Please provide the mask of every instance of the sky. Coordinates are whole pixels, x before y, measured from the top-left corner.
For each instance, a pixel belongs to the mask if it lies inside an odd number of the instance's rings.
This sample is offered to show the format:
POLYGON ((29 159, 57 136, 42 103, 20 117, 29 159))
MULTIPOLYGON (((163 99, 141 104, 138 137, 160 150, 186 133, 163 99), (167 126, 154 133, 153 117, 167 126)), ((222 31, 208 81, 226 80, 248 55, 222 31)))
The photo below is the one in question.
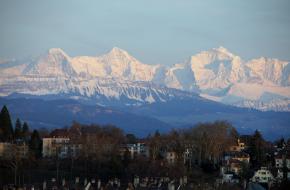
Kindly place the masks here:
POLYGON ((20 58, 42 54, 50 48, 62 48, 69 56, 88 55, 92 56, 104 54, 114 47, 118 47, 127 51, 142 62, 150 64, 164 64, 169 65, 180 62, 201 51, 223 46, 233 53, 240 56, 246 60, 263 56, 290 61, 290 0, 210 0, 86 0, 27 0, 23 1, 13 0, 0 0, 0 58, 20 58))

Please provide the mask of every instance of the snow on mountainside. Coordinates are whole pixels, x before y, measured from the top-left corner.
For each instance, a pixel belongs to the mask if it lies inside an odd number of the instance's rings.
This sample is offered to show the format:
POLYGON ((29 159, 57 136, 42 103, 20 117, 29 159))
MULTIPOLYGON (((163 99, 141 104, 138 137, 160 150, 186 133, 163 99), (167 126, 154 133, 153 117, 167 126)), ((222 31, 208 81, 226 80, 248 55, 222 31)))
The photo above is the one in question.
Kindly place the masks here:
POLYGON ((191 93, 199 93, 202 97, 227 104, 243 107, 248 107, 263 110, 290 111, 290 63, 274 59, 262 58, 245 61, 233 54, 223 47, 219 47, 208 51, 204 51, 190 57, 184 62, 168 67, 160 65, 149 65, 141 63, 127 52, 118 48, 114 48, 105 55, 93 57, 86 56, 70 57, 62 50, 58 48, 51 49, 45 54, 36 59, 26 60, 22 61, 18 60, 7 60, 1 61, 0 68, 0 96, 6 96, 13 93, 19 93, 39 95, 54 94, 68 94, 72 97, 77 98, 86 98, 97 101, 106 102, 122 100, 125 104, 148 103, 163 101, 179 97, 189 97, 191 93))
POLYGON ((290 111, 289 101, 290 97, 289 74, 289 66, 288 62, 282 61, 275 59, 269 59, 263 58, 251 60, 247 62, 243 61, 240 57, 234 55, 224 48, 221 47, 210 51, 202 52, 194 56, 188 61, 195 75, 197 86, 201 89, 202 96, 216 101, 241 107, 246 107, 255 108, 261 110, 290 111))
POLYGON ((235 56, 222 47, 209 51, 205 51, 198 54, 190 57, 190 58, 187 62, 190 66, 192 70, 195 75, 196 82, 198 86, 202 89, 220 89, 227 88, 230 84, 242 81, 245 76, 245 72, 241 63, 241 59, 237 56, 235 56))
POLYGON ((64 76, 68 77, 72 77, 76 74, 73 68, 72 67, 70 59, 71 59, 64 51, 58 48, 54 48, 49 50, 47 54, 41 57, 36 61, 31 62, 22 72, 25 75, 47 76, 55 77, 64 76))

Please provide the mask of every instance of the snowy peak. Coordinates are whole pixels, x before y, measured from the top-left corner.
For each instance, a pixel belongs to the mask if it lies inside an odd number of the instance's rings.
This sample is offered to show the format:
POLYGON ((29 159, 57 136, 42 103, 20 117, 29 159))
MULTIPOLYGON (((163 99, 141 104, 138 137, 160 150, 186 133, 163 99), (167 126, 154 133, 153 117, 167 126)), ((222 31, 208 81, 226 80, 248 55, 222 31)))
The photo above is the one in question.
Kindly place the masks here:
POLYGON ((61 62, 65 60, 65 61, 69 62, 71 58, 61 49, 59 48, 53 48, 49 49, 47 53, 44 57, 48 57, 46 58, 56 62, 61 62))
POLYGON ((45 55, 39 57, 36 61, 32 61, 23 72, 23 74, 30 75, 40 75, 48 77, 56 76, 61 77, 70 77, 76 74, 75 73, 75 72, 71 65, 70 61, 71 59, 62 49, 58 48, 51 48, 53 49, 49 49, 45 55))
POLYGON ((131 57, 128 52, 122 49, 117 47, 113 47, 109 53, 108 54, 116 56, 128 56, 129 57, 130 56, 131 57))
POLYGON ((238 56, 235 56, 235 55, 225 48, 221 46, 222 47, 217 48, 213 48, 213 49, 207 51, 203 51, 195 55, 191 56, 189 60, 190 60, 191 63, 194 63, 202 65, 208 64, 214 61, 221 61, 228 60, 232 60, 238 56))
POLYGON ((228 56, 228 57, 232 57, 232 58, 236 56, 227 49, 221 46, 217 48, 213 48, 212 52, 213 51, 217 53, 215 54, 222 54, 228 56))
POLYGON ((244 71, 243 66, 241 59, 233 54, 223 47, 218 47, 220 48, 215 48, 208 51, 204 51, 198 54, 191 56, 187 63, 191 65, 191 69, 195 76, 196 82, 200 89, 214 89, 212 88, 220 89, 227 88, 231 83, 236 82, 241 80, 244 75, 244 71))
POLYGON ((130 99, 149 100, 146 102, 153 102, 154 93, 158 87, 143 91, 146 86, 153 84, 158 85, 159 90, 163 88, 171 88, 189 92, 190 93, 198 93, 209 99, 232 105, 248 107, 265 110, 269 109, 278 110, 290 110, 290 63, 276 59, 260 58, 247 61, 242 60, 239 56, 235 55, 223 47, 214 48, 191 56, 184 62, 170 66, 153 65, 145 64, 138 60, 122 49, 115 47, 106 54, 95 57, 85 56, 71 57, 59 48, 53 48, 48 51, 37 59, 33 59, 22 62, 16 61, 9 63, 2 63, 0 66, 0 94, 5 95, 15 92, 36 93, 74 93, 90 97, 94 95, 110 96, 115 98, 126 97, 130 99), (142 91, 143 96, 137 96, 142 91), (275 107, 276 104, 280 106, 275 107), (24 82, 27 86, 23 85, 24 82))
POLYGON ((127 52, 119 48, 114 47, 111 51, 104 55, 97 57, 81 56, 72 58, 71 62, 74 69, 79 76, 87 78, 101 77, 110 78, 115 78, 132 81, 152 81, 157 71, 157 69, 161 66, 157 65, 150 65, 141 63, 140 61, 136 59, 127 52))
POLYGON ((69 57, 61 48, 52 48, 48 50, 47 54, 50 55, 54 55, 66 58, 70 58, 69 57))
POLYGON ((116 78, 124 78, 128 80, 143 81, 148 81, 153 79, 155 72, 157 66, 154 66, 141 63, 140 61, 136 59, 127 52, 119 48, 114 47, 109 53, 99 57, 98 59, 101 64, 103 64, 106 69, 107 73, 107 75, 116 78))
POLYGON ((249 70, 250 77, 255 78, 260 81, 258 82, 260 83, 272 83, 276 85, 282 85, 287 86, 289 83, 289 63, 284 61, 282 61, 275 59, 271 59, 262 57, 258 59, 254 59, 246 63, 246 66, 249 68, 250 72, 249 70))
POLYGON ((102 56, 99 57, 109 64, 117 64, 121 62, 125 64, 128 64, 132 62, 140 62, 137 60, 126 51, 121 49, 117 47, 114 47, 113 49, 106 54, 102 56))

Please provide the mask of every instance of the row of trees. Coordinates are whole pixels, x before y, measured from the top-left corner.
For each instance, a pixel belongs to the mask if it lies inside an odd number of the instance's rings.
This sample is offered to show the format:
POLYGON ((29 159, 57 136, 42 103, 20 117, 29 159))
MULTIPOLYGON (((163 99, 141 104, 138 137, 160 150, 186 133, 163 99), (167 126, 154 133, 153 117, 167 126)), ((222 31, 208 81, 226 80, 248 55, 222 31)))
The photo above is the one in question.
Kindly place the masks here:
POLYGON ((29 132, 29 127, 27 123, 25 121, 22 126, 22 124, 19 118, 18 117, 15 124, 15 128, 13 128, 13 126, 9 112, 6 106, 4 105, 0 113, 0 141, 5 142, 13 142, 16 140, 23 140, 28 141, 30 133, 29 132))
POLYGON ((212 123, 202 123, 188 129, 178 131, 174 130, 167 134, 161 135, 157 132, 154 136, 147 139, 149 143, 152 158, 154 161, 157 157, 158 153, 162 152, 162 150, 169 150, 173 151, 177 154, 177 158, 182 159, 185 151, 188 150, 192 155, 198 165, 200 165, 205 162, 209 162, 214 164, 219 162, 224 151, 228 149, 230 145, 233 145, 236 141, 238 134, 233 126, 227 122, 223 121, 219 121, 212 123))
MULTIPOLYGON (((145 176, 163 176, 178 177, 191 174, 198 168, 203 170, 203 172, 212 171, 217 171, 223 154, 230 146, 236 144, 237 138, 241 138, 235 128, 229 123, 225 121, 218 121, 211 123, 201 123, 191 128, 179 130, 173 130, 165 134, 161 134, 157 131, 144 139, 139 139, 132 134, 126 134, 120 129, 114 126, 84 125, 74 122, 71 127, 65 129, 69 136, 72 144, 81 144, 82 148, 80 154, 76 157, 72 157, 65 159, 56 158, 51 160, 36 159, 41 157, 42 142, 39 134, 37 130, 30 132, 27 123, 23 123, 17 118, 14 130, 11 120, 10 115, 6 106, 1 109, 0 122, 0 140, 13 143, 20 139, 29 144, 31 154, 36 160, 35 164, 42 163, 42 168, 48 171, 62 171, 66 173, 82 175, 88 177, 94 175, 102 177, 122 177, 128 179, 134 175, 145 176), (120 152, 120 146, 129 143, 135 143, 139 141, 145 142, 149 149, 149 157, 137 156, 133 161, 128 151, 121 155, 120 152), (175 152, 176 156, 175 162, 170 164, 166 162, 165 151, 175 152), (189 159, 185 159, 185 151, 190 154, 189 159)), ((267 161, 266 153, 268 145, 260 133, 258 131, 244 139, 249 147, 248 152, 251 157, 251 162, 252 166, 257 166, 264 165, 267 161)))
MULTIPOLYGON (((1 110, 0 115, 0 142, 4 142, 8 144, 9 150, 5 152, 3 156, 0 159, 0 169, 5 173, 1 173, 0 178, 5 178, 9 177, 9 172, 4 172, 9 170, 13 171, 14 184, 18 184, 20 177, 21 172, 23 175, 24 167, 28 165, 31 161, 41 157, 42 141, 39 135, 37 130, 30 131, 27 123, 25 122, 22 124, 21 120, 18 117, 15 123, 15 127, 14 128, 12 122, 8 108, 4 105, 1 110), (25 151, 27 155, 23 155, 25 151), (29 150, 26 152, 27 148, 29 150)), ((0 184, 3 183, 0 179, 0 184)))
POLYGON ((25 144, 29 146, 30 153, 37 157, 41 157, 42 140, 37 130, 33 130, 33 132, 31 132, 27 123, 28 122, 23 122, 23 125, 19 118, 17 118, 15 123, 15 127, 13 127, 13 126, 10 114, 6 106, 4 105, 1 110, 0 115, 0 142, 8 142, 14 144, 25 144))
MULTIPOLYGON (((174 130, 165 134, 160 134, 158 131, 144 139, 138 139, 132 134, 125 135, 122 130, 113 126, 86 125, 82 125, 78 123, 74 123, 70 128, 66 129, 69 135, 72 144, 82 144, 81 152, 78 157, 71 158, 70 161, 63 165, 57 164, 60 168, 68 163, 70 163, 70 170, 78 170, 81 168, 86 170, 78 173, 85 173, 85 175, 92 173, 98 173, 102 176, 130 176, 134 175, 145 176, 163 176, 170 175, 173 177, 179 177, 185 175, 188 169, 191 170, 193 165, 204 167, 211 165, 214 169, 218 169, 218 164, 222 157, 224 151, 232 144, 236 141, 237 133, 235 129, 228 122, 222 121, 217 121, 219 122, 198 124, 197 126, 184 130, 174 130), (149 157, 139 156, 132 160, 128 151, 125 151, 123 155, 120 152, 120 145, 128 143, 135 143, 139 141, 145 142, 148 147, 149 153, 149 157), (165 156, 167 152, 173 152, 177 155, 174 163, 167 163, 165 156), (185 165, 184 154, 187 151, 191 153, 190 160, 186 160, 188 165, 185 165)), ((58 163, 61 161, 57 159, 58 163)))
MULTIPOLYGON (((157 130, 154 135, 149 135, 145 140, 150 148, 150 155, 152 160, 157 160, 161 158, 161 153, 165 151, 174 151, 179 159, 183 159, 183 153, 187 150, 191 152, 194 156, 194 160, 199 165, 205 163, 218 164, 224 151, 228 149, 229 146, 234 144, 239 136, 235 128, 229 123, 225 121, 218 121, 213 123, 201 123, 191 128, 182 130, 173 130, 167 134, 160 134, 157 130)), ((68 130, 72 142, 81 143, 83 146, 81 155, 87 159, 96 159, 101 160, 117 153, 118 153, 119 144, 132 143, 139 141, 132 133, 125 136, 122 130, 113 126, 83 125, 75 122, 68 130)), ((3 106, 0 115, 0 140, 4 142, 14 142, 18 140, 28 143, 30 148, 38 158, 41 156, 41 139, 37 130, 35 130, 31 133, 26 122, 22 124, 19 118, 16 120, 14 130, 12 124, 10 115, 6 106, 3 106)), ((265 155, 267 144, 260 133, 256 131, 253 136, 246 140, 249 147, 249 152, 251 156, 251 161, 253 165, 261 166, 266 160, 265 155)))
MULTIPOLYGON (((225 121, 218 121, 211 123, 201 123, 191 128, 180 130, 174 130, 165 134, 161 134, 157 131, 153 134, 144 139, 138 139, 132 134, 125 135, 121 129, 111 126, 107 126, 103 127, 94 125, 86 126, 74 123, 69 130, 72 134, 79 134, 79 136, 73 135, 74 139, 81 139, 83 146, 82 153, 80 159, 87 160, 85 168, 94 168, 90 164, 98 163, 95 169, 100 170, 103 163, 117 162, 109 166, 115 166, 119 173, 121 170, 128 171, 132 171, 127 173, 142 175, 149 174, 152 176, 157 175, 166 175, 174 173, 175 176, 181 176, 188 172, 192 172, 192 169, 197 167, 202 168, 204 172, 211 171, 218 171, 222 159, 225 151, 229 150, 229 147, 236 144, 238 138, 242 138, 246 143, 249 148, 245 151, 250 154, 250 166, 244 167, 258 168, 266 165, 272 162, 273 158, 270 158, 267 153, 271 153, 272 145, 264 140, 263 137, 259 131, 255 131, 253 135, 240 136, 234 127, 229 123, 225 121), (149 158, 141 157, 136 157, 137 160, 130 160, 128 152, 121 159, 119 149, 121 144, 138 142, 139 141, 145 142, 149 149, 149 158), (176 153, 176 160, 174 164, 170 164, 166 162, 165 153, 167 151, 176 153), (190 154, 189 159, 185 160, 185 151, 190 154), (175 172, 170 172, 172 170, 175 172)), ((243 175, 249 175, 249 172, 243 175)))

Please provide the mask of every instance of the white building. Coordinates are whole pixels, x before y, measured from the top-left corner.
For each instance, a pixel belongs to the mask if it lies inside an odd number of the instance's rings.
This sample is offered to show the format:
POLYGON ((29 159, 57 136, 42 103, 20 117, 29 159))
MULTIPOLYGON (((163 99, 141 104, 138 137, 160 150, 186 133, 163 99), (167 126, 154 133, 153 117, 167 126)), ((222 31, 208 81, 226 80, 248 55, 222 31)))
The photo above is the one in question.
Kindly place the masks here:
POLYGON ((276 178, 279 182, 282 181, 284 174, 283 176, 283 171, 279 169, 278 169, 276 178))
POLYGON ((61 158, 67 157, 68 155, 69 138, 59 137, 50 137, 46 138, 43 138, 43 146, 42 153, 43 157, 53 157, 57 156, 61 158))
POLYGON ((222 183, 239 183, 239 179, 232 173, 224 173, 222 176, 222 183))
POLYGON ((79 144, 75 144, 71 142, 66 130, 61 129, 57 129, 51 133, 49 137, 43 138, 43 143, 42 156, 45 157, 55 157, 64 158, 71 157, 75 157, 80 153, 81 145, 79 144))
POLYGON ((129 151, 131 158, 132 159, 137 156, 141 156, 140 155, 148 157, 149 155, 149 150, 145 143, 137 143, 133 144, 128 144, 126 145, 126 149, 129 151))
POLYGON ((188 163, 191 164, 193 156, 193 154, 191 150, 192 149, 186 148, 183 154, 184 162, 184 163, 188 163))
POLYGON ((283 164, 283 160, 282 156, 276 156, 275 159, 275 164, 276 168, 282 168, 284 163, 283 164))
POLYGON ((264 183, 268 183, 274 181, 274 177, 270 171, 265 167, 261 167, 261 169, 256 171, 254 175, 251 180, 252 180, 252 182, 264 183))
POLYGON ((285 165, 289 170, 290 168, 290 156, 288 155, 283 155, 279 154, 275 156, 275 167, 279 169, 279 168, 283 168, 284 167, 284 163, 285 165))

